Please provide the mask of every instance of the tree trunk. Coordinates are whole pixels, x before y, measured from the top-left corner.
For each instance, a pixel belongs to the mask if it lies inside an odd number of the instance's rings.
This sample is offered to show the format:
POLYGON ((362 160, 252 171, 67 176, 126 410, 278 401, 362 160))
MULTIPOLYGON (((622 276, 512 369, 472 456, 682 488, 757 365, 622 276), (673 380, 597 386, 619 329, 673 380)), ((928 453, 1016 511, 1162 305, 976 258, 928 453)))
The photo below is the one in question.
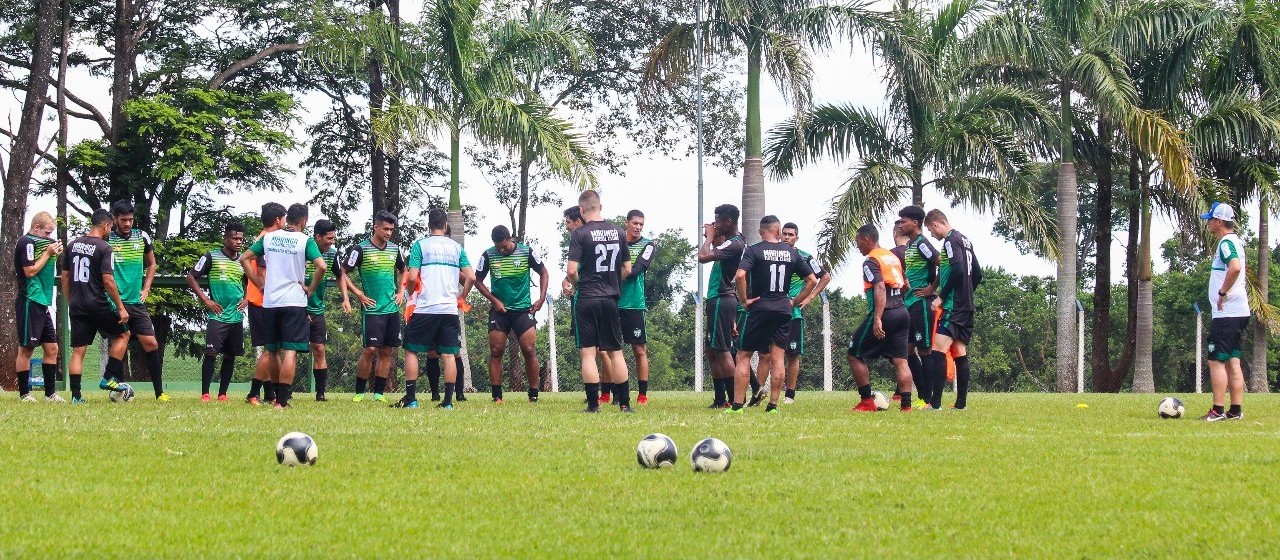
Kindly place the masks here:
MULTIPOLYGON (((3 215, 6 219, 0 220, 0 248, 6 256, 12 255, 24 224, 29 186, 34 170, 46 97, 56 23, 58 0, 40 0, 37 6, 35 32, 33 40, 31 66, 18 129, 9 152, 9 166, 5 176, 3 199, 3 215)), ((12 390, 16 385, 16 373, 14 366, 17 338, 16 319, 13 306, 7 303, 0 306, 0 386, 12 390)), ((17 288, 15 276, 0 273, 0 300, 10 302, 15 300, 17 288)))
MULTIPOLYGON (((454 123, 450 135, 450 193, 448 210, 450 237, 461 245, 465 245, 465 226, 460 199, 460 131, 458 127, 458 123, 454 123)), ((458 373, 461 380, 460 386, 463 390, 474 391, 472 375, 466 341, 465 321, 460 317, 462 339, 463 343, 460 352, 463 366, 462 371, 458 373)))
MULTIPOLYGON (((370 134, 371 144, 370 148, 372 213, 373 216, 387 208, 387 162, 386 154, 379 145, 371 129, 370 134)), ((371 55, 368 62, 369 86, 370 124, 384 111, 385 99, 385 88, 380 59, 371 55)), ((370 0, 369 5, 370 12, 380 11, 381 2, 377 0, 370 0)))
MULTIPOLYGON (((67 214, 68 204, 67 190, 70 180, 69 161, 68 163, 69 125, 65 91, 66 75, 69 63, 71 9, 69 0, 62 0, 61 7, 62 16, 61 45, 59 54, 58 91, 58 113, 59 129, 58 142, 59 148, 55 189, 56 191, 57 239, 65 246, 68 242, 67 214)), ((59 335, 64 331, 63 326, 68 324, 67 320, 69 312, 68 303, 64 297, 57 297, 55 319, 59 335)), ((70 350, 69 345, 64 343, 59 345, 58 363, 62 364, 61 371, 65 376, 70 350)), ((46 384, 55 381, 46 379, 46 384)))
POLYGON ((760 219, 766 214, 765 201, 764 178, 762 159, 762 139, 760 105, 761 83, 761 60, 762 46, 759 38, 753 38, 748 46, 747 85, 746 148, 743 179, 741 228, 749 245, 760 241, 759 228, 760 219))
POLYGON ((1137 285, 1137 333, 1134 374, 1132 389, 1134 393, 1151 393, 1155 391, 1153 365, 1153 318, 1151 248, 1151 207, 1150 192, 1144 181, 1141 198, 1142 216, 1137 285))
POLYGON ((514 237, 519 241, 524 242, 526 235, 526 224, 530 193, 530 170, 533 159, 531 154, 532 150, 528 149, 527 145, 522 144, 521 148, 520 177, 520 191, 516 219, 513 225, 516 232, 514 237))
MULTIPOLYGON (((123 131, 126 123, 125 106, 131 97, 132 75, 135 64, 134 20, 137 12, 137 6, 134 0, 115 0, 115 18, 113 28, 113 59, 111 95, 111 122, 107 140, 110 147, 119 147, 123 138, 123 131)), ((133 170, 118 164, 112 164, 109 170, 109 202, 130 198, 129 186, 123 176, 133 170)))
POLYGON ((1061 107, 1063 128, 1062 159, 1057 181, 1057 221, 1060 234, 1056 289, 1057 294, 1056 341, 1056 384, 1058 392, 1074 392, 1076 388, 1076 319, 1077 245, 1076 240, 1078 201, 1078 190, 1071 127, 1070 89, 1063 83, 1061 91, 1061 107))
MULTIPOLYGON (((1248 385, 1249 392, 1260 393, 1269 392, 1269 379, 1267 353, 1269 333, 1261 321, 1255 321, 1254 329, 1253 350, 1251 358, 1251 374, 1248 385)), ((1269 267, 1270 255, 1269 232, 1269 214, 1270 206, 1265 196, 1260 195, 1259 208, 1259 222, 1257 271, 1258 291, 1263 303, 1269 302, 1269 267)))
MULTIPOLYGON (((402 168, 400 154, 387 156, 387 174, 385 198, 385 206, 386 210, 399 216, 402 210, 401 196, 402 168)), ((398 35, 401 23, 400 8, 399 0, 385 0, 389 16, 389 20, 398 35)), ((393 73, 390 83, 390 88, 393 102, 403 94, 403 86, 393 73)), ((397 239, 399 236, 399 229, 397 229, 397 239)))
POLYGON ((1111 145, 1112 135, 1110 127, 1103 119, 1099 121, 1099 156, 1095 166, 1097 175, 1095 246, 1095 270, 1090 360, 1094 392, 1118 392, 1118 383, 1110 382, 1116 377, 1111 370, 1109 348, 1111 329, 1110 313, 1112 305, 1111 282, 1111 254, 1113 195, 1113 178, 1111 145))

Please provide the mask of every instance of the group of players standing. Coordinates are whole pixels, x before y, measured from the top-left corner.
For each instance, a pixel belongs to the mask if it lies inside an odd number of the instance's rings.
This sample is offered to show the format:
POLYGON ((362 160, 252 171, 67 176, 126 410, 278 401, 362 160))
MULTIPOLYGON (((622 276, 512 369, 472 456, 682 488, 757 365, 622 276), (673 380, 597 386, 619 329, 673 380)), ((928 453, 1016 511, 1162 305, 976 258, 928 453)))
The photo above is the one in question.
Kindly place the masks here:
MULTIPOLYGON (((358 362, 355 401, 383 402, 397 347, 405 352, 405 396, 391 406, 416 408, 420 354, 424 355, 433 401, 440 400, 439 380, 444 380, 442 409, 465 397, 455 382, 462 342, 459 310, 473 286, 490 302, 488 366, 492 401, 503 402, 502 360, 509 335, 517 340, 524 363, 530 402, 537 402, 542 373, 536 354, 536 314, 546 302, 550 273, 530 246, 517 242, 505 226, 492 228, 493 246, 483 251, 474 269, 464 249, 448 237, 447 212, 430 210, 427 237, 414 241, 407 252, 392 240, 399 219, 386 211, 375 215, 371 235, 340 254, 336 247, 336 225, 320 219, 307 236, 308 211, 305 205, 272 203, 262 206, 263 231, 247 249, 243 224, 226 223, 221 247, 201 256, 185 278, 208 313, 200 400, 210 402, 217 357, 222 356, 216 400, 225 402, 236 359, 244 354, 244 321, 247 314, 252 345, 261 349, 246 403, 289 408, 298 353, 312 353, 316 400, 326 401, 327 372, 326 275, 339 287, 343 312, 352 313, 354 296, 363 318, 363 350, 358 362), (539 275, 537 300, 531 296, 532 273, 539 275)), ((955 362, 958 409, 965 409, 969 376, 966 348, 973 328, 972 291, 982 277, 968 240, 949 225, 943 212, 907 206, 894 226, 895 248, 883 249, 874 226, 862 226, 855 235, 870 313, 849 342, 848 361, 862 400, 854 410, 875 411, 867 363, 884 356, 895 366, 902 410, 911 410, 913 383, 923 406, 939 410, 950 358, 955 362), (940 252, 923 236, 925 228, 943 244, 940 252)), ((115 391, 123 376, 123 359, 130 336, 140 341, 159 401, 164 401, 159 346, 144 304, 157 268, 150 237, 133 227, 133 205, 122 201, 93 214, 90 231, 64 248, 50 237, 55 223, 47 213, 38 213, 15 251, 15 270, 22 288, 16 301, 21 349, 17 360, 21 399, 33 400, 27 380, 33 348, 43 345, 46 401, 63 401, 54 390, 58 351, 51 312, 55 260, 61 255, 62 290, 69 303, 73 352, 69 371, 73 402, 85 402, 79 388, 85 350, 97 334, 109 341, 109 356, 99 388, 115 391)), ((747 246, 738 227, 739 209, 729 204, 718 206, 697 253, 699 263, 713 263, 706 308, 715 400, 711 406, 735 414, 768 398, 767 412, 776 413, 780 396, 793 403, 804 346, 803 310, 833 279, 815 257, 795 248, 799 227, 767 215, 760 223, 761 242, 747 246), (756 353, 762 355, 756 376, 750 370, 756 353)), ((588 413, 611 401, 631 413, 629 373, 622 346, 631 345, 637 369, 639 404, 648 403, 648 373, 645 274, 658 249, 643 233, 645 214, 630 210, 624 228, 603 220, 598 192, 586 191, 563 213, 569 234, 568 264, 562 290, 573 297, 571 331, 580 352, 588 413)))

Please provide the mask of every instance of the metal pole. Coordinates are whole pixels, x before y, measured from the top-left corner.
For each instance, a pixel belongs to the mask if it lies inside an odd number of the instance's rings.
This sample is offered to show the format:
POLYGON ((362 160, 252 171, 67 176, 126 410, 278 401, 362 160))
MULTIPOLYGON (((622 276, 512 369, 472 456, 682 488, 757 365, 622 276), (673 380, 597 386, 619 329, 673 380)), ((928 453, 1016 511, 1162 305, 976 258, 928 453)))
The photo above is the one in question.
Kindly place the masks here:
POLYGON ((554 318, 554 301, 548 297, 546 306, 548 318, 549 332, 549 351, 551 392, 559 392, 558 357, 556 331, 556 326, 554 318))
POLYGON ((1202 331, 1203 327, 1202 322, 1202 312, 1197 302, 1193 304, 1196 320, 1196 363, 1195 386, 1195 392, 1198 394, 1203 392, 1203 380, 1202 359, 1203 361, 1202 346, 1203 342, 1202 331))
POLYGON ((820 294, 822 305, 824 354, 823 358, 824 374, 823 385, 824 391, 829 392, 833 390, 833 359, 830 302, 825 291, 820 294))
MULTIPOLYGON (((695 49, 695 65, 697 96, 696 125, 697 161, 697 213, 693 235, 695 248, 701 245, 700 237, 704 216, 703 141, 702 43, 702 0, 696 2, 695 49)), ((704 272, 702 264, 697 263, 697 282, 694 299, 696 305, 695 320, 695 364, 694 391, 699 392, 703 391, 705 322, 701 292, 704 282, 704 272)))
POLYGON ((1080 341, 1077 345, 1077 393, 1083 393, 1085 384, 1084 377, 1084 310, 1082 305, 1077 298, 1078 321, 1077 340, 1080 341))

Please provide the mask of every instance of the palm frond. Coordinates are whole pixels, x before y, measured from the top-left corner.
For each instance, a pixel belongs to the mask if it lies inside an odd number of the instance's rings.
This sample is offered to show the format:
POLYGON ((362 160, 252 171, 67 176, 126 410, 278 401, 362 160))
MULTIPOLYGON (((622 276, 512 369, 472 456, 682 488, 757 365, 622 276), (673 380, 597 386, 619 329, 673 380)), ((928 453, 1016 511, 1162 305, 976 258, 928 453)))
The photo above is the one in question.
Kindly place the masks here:
POLYGON ((864 108, 846 104, 824 104, 816 107, 805 113, 798 122, 793 117, 769 131, 764 152, 764 164, 776 178, 788 177, 796 170, 824 157, 843 159, 857 155, 864 159, 889 160, 906 148, 897 144, 884 117, 864 108))
POLYGON ((540 102, 516 102, 508 99, 490 97, 477 100, 468 107, 468 120, 477 138, 488 145, 512 146, 523 145, 531 149, 537 157, 545 161, 548 167, 556 176, 575 183, 583 189, 597 186, 595 171, 596 164, 590 150, 586 148, 581 135, 574 131, 571 123, 555 116, 551 108, 540 102))
POLYGON ((853 240, 857 229, 864 224, 875 223, 894 208, 901 199, 903 190, 911 187, 912 173, 910 169, 889 161, 869 160, 859 165, 845 184, 843 189, 831 202, 831 209, 822 220, 818 237, 818 247, 822 260, 837 269, 852 256, 853 240))
POLYGON ((1240 90, 1217 96, 1211 101, 1205 112, 1197 117, 1187 129, 1186 136, 1194 151, 1202 157, 1222 159, 1232 158, 1241 153, 1268 153, 1280 148, 1280 104, 1259 102, 1240 90))

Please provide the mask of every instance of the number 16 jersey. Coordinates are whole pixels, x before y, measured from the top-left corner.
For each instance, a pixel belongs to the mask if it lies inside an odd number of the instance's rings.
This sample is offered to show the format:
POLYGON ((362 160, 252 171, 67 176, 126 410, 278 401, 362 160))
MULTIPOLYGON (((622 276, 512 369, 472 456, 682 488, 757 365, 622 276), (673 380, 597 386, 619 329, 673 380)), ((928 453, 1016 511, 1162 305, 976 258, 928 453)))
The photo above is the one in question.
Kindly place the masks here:
POLYGON ((630 261, 630 254, 625 239, 625 232, 621 227, 605 221, 594 221, 584 224, 571 234, 568 255, 569 259, 578 263, 579 280, 577 286, 577 295, 578 299, 601 298, 619 299, 623 264, 630 261))

